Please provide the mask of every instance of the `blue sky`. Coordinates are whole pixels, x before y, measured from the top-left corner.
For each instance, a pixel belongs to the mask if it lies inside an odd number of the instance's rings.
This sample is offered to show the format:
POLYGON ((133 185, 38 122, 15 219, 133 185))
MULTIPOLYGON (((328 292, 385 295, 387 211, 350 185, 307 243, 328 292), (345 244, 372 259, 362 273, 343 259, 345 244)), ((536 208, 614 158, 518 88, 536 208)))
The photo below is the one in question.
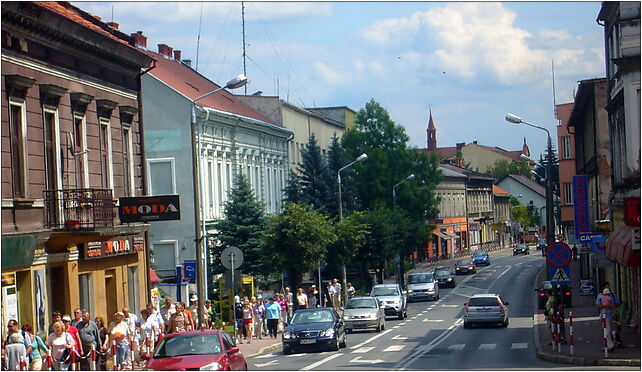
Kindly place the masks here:
MULTIPOLYGON (((578 80, 604 76, 603 29, 595 21, 600 8, 600 2, 516 2, 502 3, 480 2, 245 2, 246 26, 248 95, 260 90, 265 95, 277 95, 293 103, 304 107, 345 106, 358 110, 372 97, 388 110, 393 120, 406 128, 412 146, 425 147, 429 107, 437 124, 437 146, 453 146, 458 142, 477 142, 512 150, 521 149, 522 137, 526 136, 534 158, 546 148, 545 132, 521 125, 511 125, 504 121, 505 113, 512 112, 533 123, 544 126, 555 136, 551 68, 554 60, 557 103, 571 102, 578 80)), ((114 20, 126 34, 142 30, 148 38, 148 49, 157 50, 156 44, 164 43, 182 51, 182 59, 191 59, 195 67, 199 17, 203 8, 198 71, 221 85, 243 70, 242 49, 241 2, 75 2, 77 6, 107 21, 114 20)))

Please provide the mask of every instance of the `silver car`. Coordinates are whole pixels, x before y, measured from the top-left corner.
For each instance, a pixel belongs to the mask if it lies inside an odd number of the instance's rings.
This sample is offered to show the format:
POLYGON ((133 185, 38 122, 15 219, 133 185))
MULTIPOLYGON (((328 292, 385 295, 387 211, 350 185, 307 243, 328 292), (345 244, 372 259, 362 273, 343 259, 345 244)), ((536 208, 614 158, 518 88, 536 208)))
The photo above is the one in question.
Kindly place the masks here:
POLYGON ((354 297, 349 299, 345 307, 343 317, 345 324, 346 332, 350 332, 355 329, 368 329, 373 328, 378 332, 385 329, 385 315, 383 307, 380 305, 380 301, 374 297, 354 297))
POLYGON ((465 303, 464 320, 464 328, 469 328, 474 324, 498 324, 503 327, 507 327, 509 323, 509 303, 501 298, 498 294, 476 294, 471 297, 467 303, 465 303))
POLYGON ((412 301, 424 299, 427 300, 439 300, 439 286, 433 271, 427 272, 413 273, 408 276, 407 285, 407 293, 408 301, 412 301))
POLYGON ((400 320, 407 316, 407 303, 406 292, 401 290, 400 286, 397 284, 379 284, 374 286, 369 296, 375 297, 382 302, 384 309, 386 315, 396 315, 400 320))

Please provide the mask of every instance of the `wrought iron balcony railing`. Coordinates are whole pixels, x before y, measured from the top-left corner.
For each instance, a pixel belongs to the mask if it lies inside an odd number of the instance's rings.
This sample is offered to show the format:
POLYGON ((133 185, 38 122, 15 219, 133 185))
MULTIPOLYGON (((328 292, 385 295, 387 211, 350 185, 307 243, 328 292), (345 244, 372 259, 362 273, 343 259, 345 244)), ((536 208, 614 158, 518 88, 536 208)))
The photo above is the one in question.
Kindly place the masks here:
POLYGON ((57 230, 69 230, 74 231, 78 230, 87 231, 91 231, 97 228, 109 228, 114 226, 114 203, 111 189, 97 189, 87 188, 83 189, 44 190, 45 222, 45 227, 57 230))

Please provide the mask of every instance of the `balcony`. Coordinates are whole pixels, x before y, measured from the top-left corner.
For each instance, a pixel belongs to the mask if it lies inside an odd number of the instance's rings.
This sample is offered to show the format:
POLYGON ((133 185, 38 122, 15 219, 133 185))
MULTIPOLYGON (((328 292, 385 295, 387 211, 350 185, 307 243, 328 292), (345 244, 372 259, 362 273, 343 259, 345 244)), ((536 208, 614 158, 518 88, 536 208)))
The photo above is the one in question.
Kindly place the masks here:
POLYGON ((98 228, 112 228, 114 225, 114 203, 111 189, 94 189, 88 188, 84 189, 44 190, 44 199, 45 227, 60 231, 92 231, 98 228))

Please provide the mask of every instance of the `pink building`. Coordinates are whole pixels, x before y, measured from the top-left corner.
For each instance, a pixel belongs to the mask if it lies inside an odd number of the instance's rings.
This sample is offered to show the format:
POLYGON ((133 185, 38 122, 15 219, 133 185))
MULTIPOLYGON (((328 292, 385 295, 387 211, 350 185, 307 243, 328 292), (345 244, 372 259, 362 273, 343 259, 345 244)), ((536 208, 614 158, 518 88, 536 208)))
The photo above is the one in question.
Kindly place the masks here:
POLYGON ((556 104, 556 117, 559 121, 557 128, 558 149, 559 163, 559 181, 560 189, 559 194, 560 198, 561 220, 561 229, 565 237, 569 237, 569 229, 573 228, 574 224, 573 191, 573 177, 576 173, 575 139, 574 130, 569 131, 568 123, 575 103, 556 104))

